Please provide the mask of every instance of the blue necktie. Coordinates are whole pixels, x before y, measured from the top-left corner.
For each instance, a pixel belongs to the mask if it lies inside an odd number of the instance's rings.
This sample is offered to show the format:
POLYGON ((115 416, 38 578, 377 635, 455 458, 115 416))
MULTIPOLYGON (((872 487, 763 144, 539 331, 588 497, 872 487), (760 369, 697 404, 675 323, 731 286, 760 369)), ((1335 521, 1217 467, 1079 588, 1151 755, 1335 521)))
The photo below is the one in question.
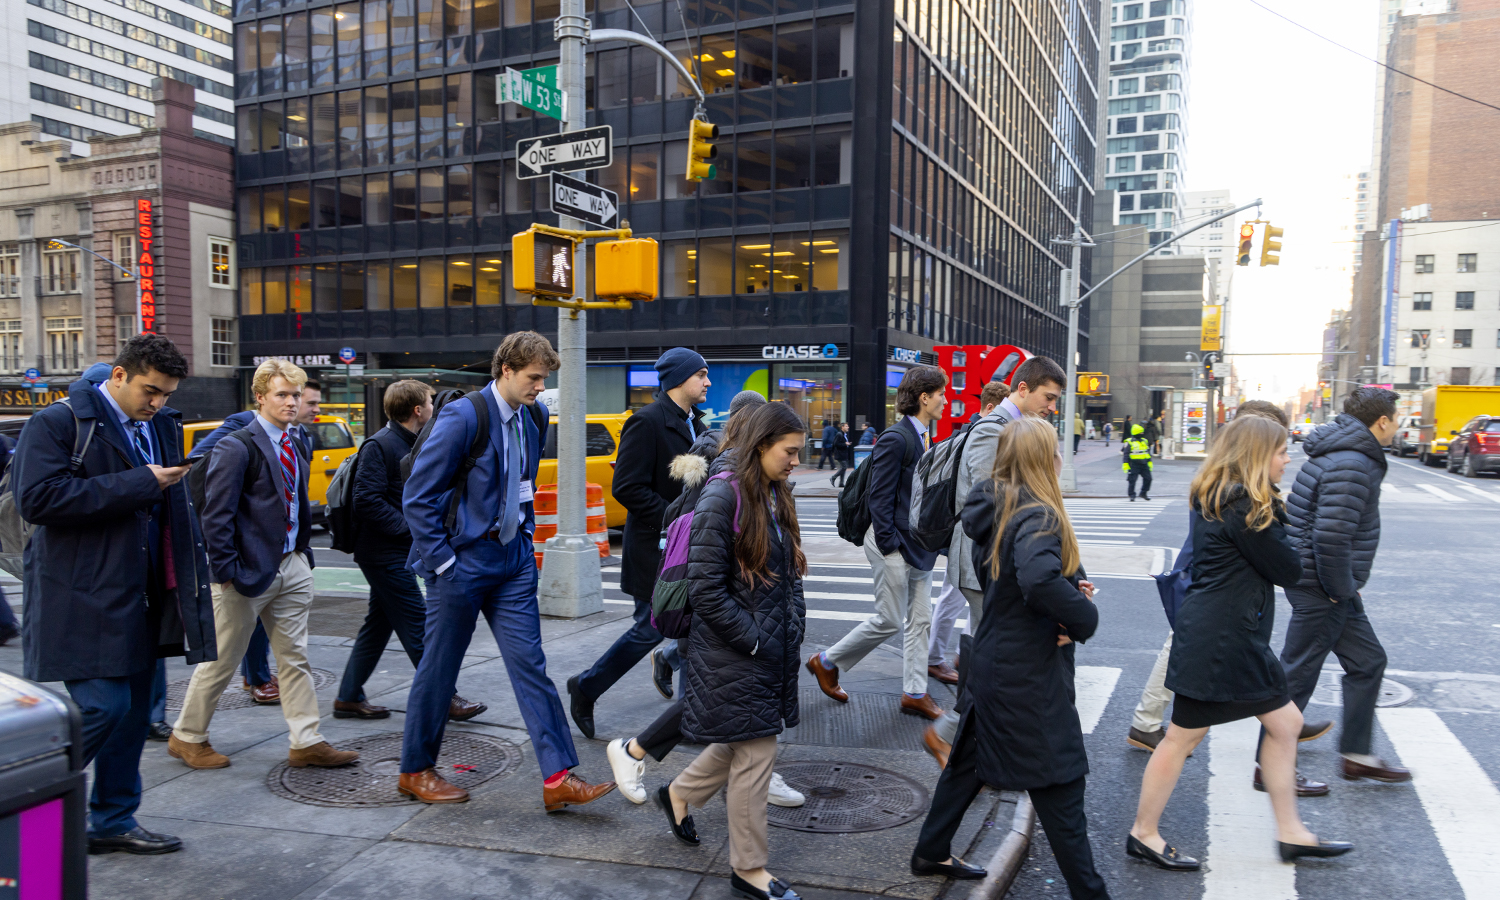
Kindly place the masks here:
POLYGON ((146 423, 142 422, 134 422, 135 430, 134 440, 135 446, 144 464, 150 464, 152 460, 149 442, 145 431, 146 427, 146 423))
POLYGON ((506 445, 506 491, 503 512, 498 537, 502 545, 507 545, 516 535, 519 523, 520 445, 522 439, 518 429, 513 427, 519 423, 518 411, 505 426, 510 433, 506 445))

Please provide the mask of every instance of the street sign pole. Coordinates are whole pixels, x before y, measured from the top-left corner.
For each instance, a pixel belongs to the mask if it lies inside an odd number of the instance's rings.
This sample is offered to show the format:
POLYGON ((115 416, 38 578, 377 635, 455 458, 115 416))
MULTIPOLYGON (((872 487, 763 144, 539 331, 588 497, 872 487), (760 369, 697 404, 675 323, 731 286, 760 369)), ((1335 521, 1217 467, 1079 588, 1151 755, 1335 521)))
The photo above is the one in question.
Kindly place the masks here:
MULTIPOLYGON (((557 534, 547 541, 538 591, 540 613, 548 616, 577 617, 603 611, 599 549, 589 540, 586 529, 586 493, 585 448, 587 311, 559 308, 557 349, 561 358, 557 428, 557 534)), ((560 14, 554 23, 554 34, 560 46, 558 85, 564 95, 562 132, 578 131, 586 125, 585 80, 586 40, 590 23, 585 14, 585 0, 561 0, 560 14)), ((580 297, 584 296, 588 282, 586 248, 575 255, 574 283, 580 297)), ((559 224, 562 229, 582 229, 586 224, 570 216, 560 216, 559 224)))
POLYGON ((1077 359, 1079 316, 1079 287, 1081 271, 1081 248, 1097 246, 1084 241, 1081 226, 1081 200, 1080 211, 1075 216, 1075 226, 1071 240, 1053 242, 1070 244, 1072 249, 1070 268, 1061 272, 1060 303, 1068 309, 1068 321, 1064 418, 1062 433, 1063 446, 1062 455, 1063 462, 1060 477, 1061 490, 1075 493, 1078 489, 1074 464, 1073 437, 1078 406, 1077 402, 1078 386, 1077 359))

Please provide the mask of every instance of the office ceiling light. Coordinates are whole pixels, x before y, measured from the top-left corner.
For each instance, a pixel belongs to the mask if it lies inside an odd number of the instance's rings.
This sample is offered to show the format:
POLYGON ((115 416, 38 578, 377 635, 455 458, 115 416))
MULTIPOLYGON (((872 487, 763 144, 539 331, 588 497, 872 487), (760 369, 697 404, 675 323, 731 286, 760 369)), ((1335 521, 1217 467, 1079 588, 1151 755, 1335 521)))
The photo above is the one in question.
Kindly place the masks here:
POLYGON ((764 249, 769 249, 772 244, 767 243, 763 244, 745 244, 741 245, 741 249, 753 250, 764 249))
POLYGON ((731 77, 736 73, 731 69, 725 68, 716 70, 715 69, 715 74, 726 78, 731 77))

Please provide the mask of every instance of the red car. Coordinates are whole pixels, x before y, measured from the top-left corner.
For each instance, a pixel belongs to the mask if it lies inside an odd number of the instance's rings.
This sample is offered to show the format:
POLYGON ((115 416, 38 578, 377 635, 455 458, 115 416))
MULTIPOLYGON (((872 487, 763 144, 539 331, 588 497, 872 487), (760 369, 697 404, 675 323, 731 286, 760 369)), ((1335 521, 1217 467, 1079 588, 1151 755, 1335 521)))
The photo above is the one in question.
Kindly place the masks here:
POLYGON ((1481 415, 1473 418, 1450 440, 1446 466, 1450 472, 1461 472, 1464 476, 1473 478, 1484 472, 1500 472, 1500 415, 1481 415))

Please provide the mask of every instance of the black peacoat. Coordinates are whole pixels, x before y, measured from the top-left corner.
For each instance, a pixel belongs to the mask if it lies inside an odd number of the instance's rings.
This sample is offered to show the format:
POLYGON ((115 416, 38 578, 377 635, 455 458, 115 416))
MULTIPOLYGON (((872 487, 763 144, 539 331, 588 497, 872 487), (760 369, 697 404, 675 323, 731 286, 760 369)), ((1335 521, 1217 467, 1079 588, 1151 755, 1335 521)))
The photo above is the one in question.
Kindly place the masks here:
POLYGON ((689 430, 688 415, 663 391, 654 401, 628 418, 623 426, 612 485, 612 495, 628 511, 623 536, 621 572, 621 591, 633 597, 649 597, 653 591, 659 567, 665 508, 682 492, 682 484, 670 475, 670 464, 675 457, 688 451, 694 442, 694 435, 701 435, 707 430, 700 413, 694 412, 693 430, 689 430))
POLYGON ((1273 523, 1261 531, 1252 531, 1244 521, 1251 503, 1242 486, 1234 485, 1218 521, 1194 516, 1192 582, 1176 615, 1173 642, 1165 684, 1171 690, 1196 700, 1211 702, 1267 700, 1287 693, 1284 667, 1270 647, 1275 615, 1274 585, 1293 587, 1302 575, 1301 560, 1286 531, 1286 513, 1279 502, 1273 523))
POLYGON ((774 735, 799 723, 798 679, 806 613, 802 582, 794 570, 786 542, 791 538, 773 529, 767 568, 776 575, 775 581, 758 580, 754 587, 741 577, 733 551, 737 491, 729 478, 711 479, 703 489, 692 520, 688 574, 692 624, 684 657, 685 689, 681 732, 686 739, 700 743, 733 743, 774 735))
POLYGON ((977 770, 983 782, 997 789, 1029 790, 1070 782, 1089 773, 1080 722, 1075 706, 1075 645, 1056 646, 1061 626, 1076 643, 1092 637, 1098 624, 1097 608, 1076 586, 1086 576, 1082 568, 1068 578, 1061 574, 1061 543, 1057 534, 1047 534, 1049 514, 1037 506, 1014 515, 1002 537, 1000 578, 989 578, 997 499, 995 483, 986 479, 973 486, 961 515, 964 531, 976 543, 976 569, 985 588, 983 614, 963 662, 967 666, 965 728, 977 729, 977 770))
MULTIPOLYGON (((152 471, 137 464, 113 410, 91 382, 80 380, 70 386, 71 411, 60 402, 35 413, 22 431, 13 461, 13 484, 19 514, 37 528, 24 550, 24 600, 23 639, 25 676, 37 682, 130 676, 152 666, 159 657, 185 655, 189 664, 217 659, 209 569, 197 516, 192 511, 185 480, 162 492, 152 471), (163 557, 170 551, 175 588, 148 584, 148 510, 162 503, 163 557), (76 438, 74 414, 85 423, 98 422, 80 467, 70 475, 68 469, 76 438)), ((150 419, 151 435, 166 467, 181 463, 183 439, 179 412, 164 407, 150 419)))

